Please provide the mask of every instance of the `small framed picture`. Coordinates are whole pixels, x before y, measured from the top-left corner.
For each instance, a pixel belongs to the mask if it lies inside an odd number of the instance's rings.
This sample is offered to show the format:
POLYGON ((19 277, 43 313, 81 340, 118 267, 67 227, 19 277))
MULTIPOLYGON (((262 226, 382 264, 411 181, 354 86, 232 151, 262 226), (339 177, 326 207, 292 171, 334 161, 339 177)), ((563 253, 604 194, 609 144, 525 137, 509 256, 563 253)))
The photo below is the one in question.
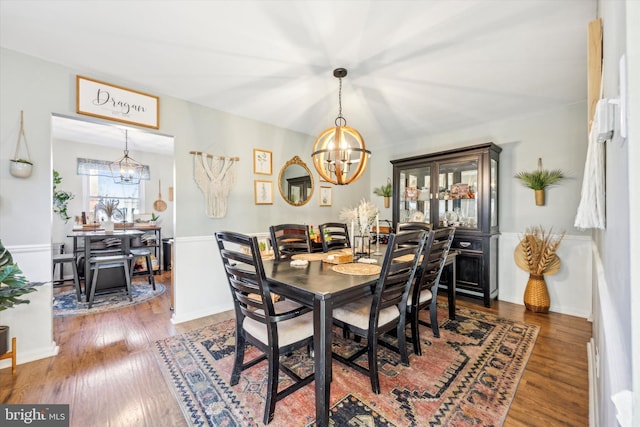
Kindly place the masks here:
POLYGON ((273 181, 254 180, 254 199, 256 205, 265 204, 273 204, 273 181))
POLYGON ((267 150, 257 149, 253 150, 254 173, 259 174, 272 175, 272 152, 267 150))
POLYGON ((332 204, 332 188, 327 186, 320 186, 319 197, 319 205, 322 206, 331 206, 332 204))

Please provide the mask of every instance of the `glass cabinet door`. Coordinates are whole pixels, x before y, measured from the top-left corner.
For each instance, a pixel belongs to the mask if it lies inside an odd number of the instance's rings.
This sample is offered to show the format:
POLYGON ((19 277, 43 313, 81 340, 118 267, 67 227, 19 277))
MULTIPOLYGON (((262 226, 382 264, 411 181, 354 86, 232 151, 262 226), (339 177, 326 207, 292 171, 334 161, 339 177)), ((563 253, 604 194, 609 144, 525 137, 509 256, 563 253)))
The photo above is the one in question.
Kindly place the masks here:
POLYGON ((498 227, 498 214, 497 209, 498 205, 497 196, 497 190, 498 184, 497 185, 498 176, 498 163, 496 159, 491 159, 490 162, 490 215, 491 221, 490 225, 492 229, 498 227))
POLYGON ((465 227, 474 229, 478 227, 478 205, 477 201, 478 181, 478 158, 474 157, 467 160, 438 163, 438 191, 437 195, 438 205, 438 216, 439 226, 448 226, 465 227))
POLYGON ((399 191, 399 218, 398 222, 424 222, 431 223, 431 208, 430 204, 431 180, 431 166, 425 166, 417 168, 406 169, 400 170, 399 191))

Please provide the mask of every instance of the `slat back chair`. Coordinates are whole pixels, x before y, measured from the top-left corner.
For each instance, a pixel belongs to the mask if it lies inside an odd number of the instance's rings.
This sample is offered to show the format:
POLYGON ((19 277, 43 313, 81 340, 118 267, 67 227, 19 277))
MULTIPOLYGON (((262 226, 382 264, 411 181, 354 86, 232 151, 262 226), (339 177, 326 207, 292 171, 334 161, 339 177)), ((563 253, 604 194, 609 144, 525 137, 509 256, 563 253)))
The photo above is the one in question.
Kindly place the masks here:
POLYGON ((236 326, 235 358, 230 383, 231 387, 238 384, 241 372, 264 360, 268 360, 268 379, 267 394, 263 419, 264 425, 273 420, 276 402, 313 381, 313 373, 303 378, 280 363, 280 357, 302 347, 311 348, 313 341, 313 318, 310 309, 288 300, 273 303, 269 285, 266 278, 256 236, 248 236, 237 233, 224 231, 215 233, 216 239, 232 294, 235 312, 236 326), (250 361, 244 363, 245 351, 247 344, 252 344, 263 353, 250 361), (282 371, 293 380, 293 384, 278 392, 279 371, 282 371))
POLYGON ((425 246, 423 259, 416 274, 414 287, 407 303, 408 319, 411 325, 411 339, 416 355, 422 355, 419 332, 419 324, 431 327, 435 338, 439 338, 439 327, 437 317, 437 294, 441 275, 454 237, 455 227, 435 229, 430 232, 425 246), (430 324, 419 319, 420 311, 428 308, 430 312, 430 324))
POLYGON ((404 365, 409 365, 405 334, 406 312, 406 304, 426 239, 426 232, 418 230, 390 235, 380 275, 372 295, 336 308, 333 313, 334 323, 343 329, 349 337, 351 332, 357 337, 365 337, 368 344, 351 356, 347 357, 334 353, 332 357, 369 376, 372 388, 375 393, 380 394, 377 358, 378 344, 385 343, 379 338, 392 331, 398 340, 397 350, 404 365), (366 352, 368 357, 368 369, 358 364, 354 361, 366 352), (413 241, 418 241, 417 245, 408 244, 413 241))
POLYGON ((299 253, 311 253, 311 247, 308 228, 305 224, 280 224, 270 226, 271 243, 273 248, 276 261, 290 260, 293 255, 299 253))
POLYGON ((327 252, 331 250, 336 250, 351 247, 350 238, 347 225, 346 223, 330 222, 328 223, 320 224, 319 227, 321 237, 323 252, 327 252))
MULTIPOLYGON (((398 223, 397 226, 398 232, 402 231, 415 230, 423 230, 429 233, 432 229, 431 223, 421 222, 406 222, 404 223, 398 223)), ((412 242, 415 244, 416 242, 412 242)))

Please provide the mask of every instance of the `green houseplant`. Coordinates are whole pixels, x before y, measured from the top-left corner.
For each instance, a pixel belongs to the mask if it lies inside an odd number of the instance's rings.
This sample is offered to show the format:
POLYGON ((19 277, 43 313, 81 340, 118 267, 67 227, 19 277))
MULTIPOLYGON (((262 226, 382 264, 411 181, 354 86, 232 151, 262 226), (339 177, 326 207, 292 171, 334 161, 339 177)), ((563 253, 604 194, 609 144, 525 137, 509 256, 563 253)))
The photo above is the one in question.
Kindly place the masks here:
POLYGON ((70 192, 66 191, 58 190, 58 185, 62 182, 62 178, 57 170, 53 170, 53 212, 57 214, 66 222, 71 218, 67 212, 68 206, 68 201, 74 198, 74 194, 70 192))
MULTIPOLYGON (((5 249, 0 240, 0 312, 20 304, 27 304, 31 301, 19 298, 28 293, 36 291, 35 287, 44 283, 40 282, 29 282, 22 271, 14 261, 9 251, 5 249)), ((0 355, 7 353, 9 346, 9 327, 0 325, 0 355)))
POLYGON ((373 193, 379 196, 385 197, 384 198, 384 204, 385 208, 389 208, 390 203, 390 199, 392 195, 392 184, 390 179, 388 177, 387 182, 387 184, 376 188, 374 188, 373 193))
POLYGON ((542 168, 542 161, 540 157, 538 160, 538 169, 531 172, 521 172, 515 175, 515 178, 519 179, 525 186, 534 190, 535 194, 536 205, 541 206, 545 204, 545 190, 547 187, 555 184, 565 177, 563 172, 560 169, 548 170, 542 168))

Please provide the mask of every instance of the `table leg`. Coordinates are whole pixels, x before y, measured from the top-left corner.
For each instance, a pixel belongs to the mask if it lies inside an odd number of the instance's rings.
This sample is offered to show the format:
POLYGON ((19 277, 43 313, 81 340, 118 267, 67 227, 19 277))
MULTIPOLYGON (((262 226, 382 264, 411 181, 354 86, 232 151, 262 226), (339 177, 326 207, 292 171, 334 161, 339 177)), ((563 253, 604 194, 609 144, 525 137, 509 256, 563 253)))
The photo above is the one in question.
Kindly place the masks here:
POLYGON ((314 347, 316 411, 316 425, 320 427, 329 426, 330 389, 332 374, 332 299, 322 299, 317 297, 314 301, 314 347))
POLYGON ((452 321, 456 319, 456 283, 457 279, 456 274, 456 260, 454 256, 449 268, 449 277, 447 290, 448 294, 448 299, 449 317, 452 321))
POLYGON ((91 238, 87 235, 84 240, 85 240, 84 244, 85 260, 84 278, 85 286, 85 301, 87 302, 89 301, 90 285, 91 281, 90 280, 91 276, 90 272, 91 262, 90 264, 91 250, 91 238))

